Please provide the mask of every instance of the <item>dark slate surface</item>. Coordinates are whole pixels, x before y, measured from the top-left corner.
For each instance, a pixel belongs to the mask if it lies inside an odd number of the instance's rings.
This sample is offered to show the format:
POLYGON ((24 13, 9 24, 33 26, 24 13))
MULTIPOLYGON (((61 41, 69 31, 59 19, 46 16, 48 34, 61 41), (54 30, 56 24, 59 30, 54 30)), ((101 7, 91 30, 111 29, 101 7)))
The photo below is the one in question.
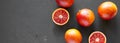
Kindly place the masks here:
MULTIPOLYGON (((107 43, 120 43, 120 11, 118 11, 117 15, 116 17, 109 21, 105 21, 100 18, 97 13, 97 7, 103 2, 108 0, 75 0, 75 1, 72 7, 71 7, 67 9, 70 13, 70 19, 68 23, 66 25, 62 26, 58 26, 53 23, 51 19, 52 12, 57 8, 59 8, 60 7, 56 4, 55 0, 0 0, 0 43, 65 43, 64 36, 65 31, 70 28, 76 28, 80 31, 81 31, 83 38, 83 39, 82 43, 88 43, 88 38, 91 32, 92 33, 94 31, 101 31, 106 35, 107 39, 107 43), (82 9, 83 8, 89 8, 93 10, 95 14, 96 19, 95 20, 95 21, 92 26, 91 26, 87 28, 82 27, 77 24, 75 16, 76 16, 76 12, 80 9, 82 9)), ((120 6, 120 1, 118 0, 110 0, 117 4, 119 10, 120 6)))

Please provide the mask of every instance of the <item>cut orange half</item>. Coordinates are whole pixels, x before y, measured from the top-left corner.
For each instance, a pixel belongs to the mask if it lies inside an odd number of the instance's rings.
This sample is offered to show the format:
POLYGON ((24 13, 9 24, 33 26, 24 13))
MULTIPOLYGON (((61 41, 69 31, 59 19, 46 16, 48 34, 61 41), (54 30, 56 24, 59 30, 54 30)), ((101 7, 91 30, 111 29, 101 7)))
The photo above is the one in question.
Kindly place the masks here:
POLYGON ((89 43, 106 43, 106 37, 103 33, 99 31, 94 31, 96 32, 91 33, 89 37, 89 43))
POLYGON ((69 14, 67 10, 63 8, 59 8, 55 10, 52 14, 52 19, 55 24, 60 25, 65 25, 69 20, 69 14))

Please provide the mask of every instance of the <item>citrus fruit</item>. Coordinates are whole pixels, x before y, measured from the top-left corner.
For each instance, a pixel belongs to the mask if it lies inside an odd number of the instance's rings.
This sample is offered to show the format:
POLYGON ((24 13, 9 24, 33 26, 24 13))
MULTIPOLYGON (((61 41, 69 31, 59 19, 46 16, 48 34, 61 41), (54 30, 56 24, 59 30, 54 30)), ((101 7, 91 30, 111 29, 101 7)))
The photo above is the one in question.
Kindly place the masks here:
POLYGON ((115 17, 117 13, 118 9, 115 3, 108 1, 104 2, 103 3, 99 5, 98 9, 98 13, 101 18, 105 20, 109 20, 115 17))
POLYGON ((94 31, 96 32, 91 33, 89 37, 89 43, 106 43, 106 37, 103 33, 99 31, 94 31))
POLYGON ((95 18, 93 11, 89 9, 85 8, 80 10, 79 10, 76 15, 76 19, 79 25, 86 27, 90 26, 93 22, 94 22, 95 18))
POLYGON ((71 7, 74 2, 74 0, 56 0, 56 3, 60 6, 66 8, 71 7))
POLYGON ((55 10, 52 14, 52 19, 55 24, 60 25, 64 25, 68 22, 69 18, 69 14, 67 10, 63 8, 59 8, 55 10))
POLYGON ((78 29, 73 28, 68 30, 67 30, 65 34, 65 39, 67 43, 81 43, 82 39, 82 35, 81 35, 80 31, 76 30, 78 29))

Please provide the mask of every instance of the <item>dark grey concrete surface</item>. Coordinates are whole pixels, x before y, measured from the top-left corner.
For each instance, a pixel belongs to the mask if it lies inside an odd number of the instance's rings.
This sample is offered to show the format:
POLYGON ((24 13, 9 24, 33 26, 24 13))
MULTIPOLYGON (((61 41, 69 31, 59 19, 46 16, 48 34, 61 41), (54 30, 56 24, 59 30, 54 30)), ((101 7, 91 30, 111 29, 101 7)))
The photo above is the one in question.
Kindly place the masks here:
MULTIPOLYGON (((52 12, 57 8, 59 8, 60 7, 56 4, 55 0, 0 0, 0 43, 66 43, 64 38, 64 34, 67 29, 72 28, 77 28, 82 34, 83 38, 82 43, 88 43, 88 38, 91 32, 92 33, 94 31, 101 31, 106 35, 107 39, 107 43, 120 43, 120 11, 118 11, 117 16, 111 20, 109 21, 105 21, 100 18, 97 13, 97 7, 103 2, 108 0, 75 0, 75 1, 72 7, 68 8, 67 10, 68 10, 70 14, 70 18, 69 22, 65 25, 63 26, 59 26, 55 25, 51 19, 52 12), (76 20, 75 16, 76 18, 76 13, 79 9, 83 9, 81 8, 88 8, 94 11, 95 15, 95 21, 92 26, 91 26, 87 28, 82 27, 77 24, 76 20)), ((120 1, 118 0, 109 0, 113 2, 118 6, 118 10, 120 10, 119 7, 120 9, 120 1)))

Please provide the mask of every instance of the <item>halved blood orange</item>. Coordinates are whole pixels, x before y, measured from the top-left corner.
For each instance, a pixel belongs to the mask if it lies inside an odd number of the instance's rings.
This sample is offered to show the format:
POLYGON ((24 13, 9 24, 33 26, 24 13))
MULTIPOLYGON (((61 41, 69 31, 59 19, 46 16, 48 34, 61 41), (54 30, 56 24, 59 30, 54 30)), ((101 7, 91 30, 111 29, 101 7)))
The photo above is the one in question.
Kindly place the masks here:
POLYGON ((105 35, 101 32, 100 31, 96 31, 92 33, 91 33, 89 37, 89 43, 106 43, 106 39, 107 40, 105 35))
POLYGON ((67 10, 63 8, 59 8, 55 10, 52 14, 52 19, 55 24, 60 25, 64 25, 68 22, 69 18, 69 14, 67 10))
POLYGON ((67 43, 81 43, 82 39, 82 35, 81 35, 80 31, 74 28, 70 28, 72 29, 67 30, 65 34, 65 39, 67 43))

